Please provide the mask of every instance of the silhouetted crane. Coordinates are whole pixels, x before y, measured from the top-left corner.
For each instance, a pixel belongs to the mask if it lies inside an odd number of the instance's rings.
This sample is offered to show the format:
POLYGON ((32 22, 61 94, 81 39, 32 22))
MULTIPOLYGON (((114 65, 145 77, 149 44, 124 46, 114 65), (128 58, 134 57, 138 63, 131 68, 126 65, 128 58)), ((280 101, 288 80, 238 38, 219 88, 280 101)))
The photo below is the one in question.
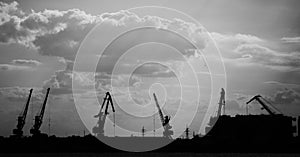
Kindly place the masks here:
POLYGON ((170 116, 164 116, 162 111, 160 107, 156 96, 154 92, 153 95, 153 96, 155 100, 156 105, 158 109, 162 125, 164 129, 163 133, 163 137, 168 137, 166 138, 172 139, 173 131, 171 130, 172 126, 171 127, 169 123, 170 119, 170 116))
POLYGON ((112 109, 113 112, 115 112, 115 110, 113 104, 112 98, 109 92, 106 92, 106 94, 104 98, 104 100, 101 106, 100 110, 98 114, 93 117, 98 118, 99 118, 96 126, 92 128, 94 129, 92 130, 94 134, 96 134, 97 137, 103 137, 104 135, 104 126, 106 118, 109 113, 108 112, 108 107, 110 102, 112 109), (104 106, 105 104, 105 109, 103 112, 104 106))
POLYGON ((30 92, 26 103, 25 106, 24 110, 21 112, 17 119, 17 123, 18 121, 16 128, 17 129, 13 129, 13 133, 14 135, 19 137, 23 136, 23 130, 22 130, 25 124, 27 114, 28 110, 29 104, 33 90, 34 89, 30 89, 30 92))
POLYGON ((221 111, 223 106, 223 115, 225 115, 225 92, 224 88, 221 88, 220 96, 221 94, 219 101, 218 105, 219 103, 219 105, 217 113, 217 117, 221 115, 221 111))
POLYGON ((261 110, 262 109, 264 109, 271 115, 276 115, 276 113, 277 115, 276 110, 278 112, 281 114, 281 112, 270 103, 260 95, 256 95, 247 102, 245 103, 248 104, 254 100, 258 101, 262 106, 261 110), (261 99, 262 99, 267 102, 270 106, 274 108, 276 111, 274 111, 273 109, 272 109, 264 103, 261 99))
POLYGON ((214 115, 210 117, 210 119, 208 125, 205 129, 205 131, 207 134, 212 127, 217 121, 222 112, 222 106, 223 108, 223 115, 225 115, 225 92, 224 88, 221 88, 220 97, 219 99, 217 111, 213 113, 214 115))
POLYGON ((145 135, 146 130, 143 125, 142 130, 142 137, 146 136, 145 135))
POLYGON ((186 139, 189 139, 189 135, 190 131, 188 127, 187 125, 185 131, 186 139))
POLYGON ((39 130, 42 124, 43 120, 44 113, 48 97, 50 90, 50 88, 48 88, 47 91, 44 101, 42 105, 42 107, 40 113, 35 116, 34 124, 32 128, 31 127, 30 132, 33 136, 37 135, 40 135, 41 134, 40 130, 39 130))

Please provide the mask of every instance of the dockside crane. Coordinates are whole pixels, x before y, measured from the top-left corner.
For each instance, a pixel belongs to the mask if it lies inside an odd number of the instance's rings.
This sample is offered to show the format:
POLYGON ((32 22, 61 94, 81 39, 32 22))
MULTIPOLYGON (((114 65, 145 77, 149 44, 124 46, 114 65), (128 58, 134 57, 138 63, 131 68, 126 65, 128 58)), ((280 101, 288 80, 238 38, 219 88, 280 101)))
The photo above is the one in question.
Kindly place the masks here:
POLYGON ((219 117, 221 114, 222 108, 223 106, 223 115, 225 115, 225 92, 224 88, 221 88, 220 96, 219 103, 217 104, 219 104, 217 113, 217 117, 219 117))
POLYGON ((256 95, 247 102, 245 103, 248 104, 255 100, 261 104, 262 108, 261 107, 262 111, 264 109, 271 115, 283 114, 281 112, 270 103, 264 98, 260 95, 256 95), (272 108, 271 108, 266 104, 262 101, 263 100, 269 104, 272 108), (273 108, 275 109, 272 109, 273 108), (275 110, 277 111, 274 111, 275 110))
MULTIPOLYGON (((98 114, 93 117, 98 118, 98 121, 95 127, 93 127, 93 133, 98 137, 103 137, 104 135, 104 126, 106 118, 109 113, 108 112, 108 107, 110 103, 113 113, 115 113, 115 111, 113 103, 112 98, 109 92, 108 93, 107 91, 105 96, 99 112, 98 114)), ((115 126, 115 122, 114 123, 114 128, 115 126)), ((114 117, 114 121, 115 121, 115 117, 114 117)), ((113 114, 114 116, 115 116, 115 114, 113 114)))
POLYGON ((167 116, 164 116, 162 111, 160 107, 156 96, 154 92, 153 95, 156 105, 158 109, 161 122, 164 129, 163 133, 163 137, 165 137, 171 139, 172 139, 172 138, 171 134, 172 136, 174 132, 171 130, 172 126, 171 127, 169 123, 170 119, 170 116, 166 115, 167 116))
POLYGON ((42 105, 41 111, 35 116, 34 123, 33 127, 30 129, 30 133, 34 136, 39 135, 41 134, 40 130, 39 130, 42 124, 45 110, 46 105, 48 97, 50 90, 50 88, 48 88, 46 94, 44 101, 42 105))
POLYGON ((221 88, 220 97, 219 99, 217 111, 214 111, 212 116, 210 118, 207 125, 208 125, 205 129, 205 133, 207 134, 210 130, 212 127, 213 126, 214 126, 218 119, 221 115, 225 115, 225 92, 224 88, 221 88), (223 114, 221 114, 222 112, 222 107, 223 109, 223 114))
POLYGON ((23 135, 23 130, 22 130, 25 124, 27 114, 30 101, 33 90, 34 89, 30 89, 30 92, 26 103, 24 109, 20 114, 17 119, 17 124, 16 129, 13 129, 13 133, 15 136, 22 137, 23 135))

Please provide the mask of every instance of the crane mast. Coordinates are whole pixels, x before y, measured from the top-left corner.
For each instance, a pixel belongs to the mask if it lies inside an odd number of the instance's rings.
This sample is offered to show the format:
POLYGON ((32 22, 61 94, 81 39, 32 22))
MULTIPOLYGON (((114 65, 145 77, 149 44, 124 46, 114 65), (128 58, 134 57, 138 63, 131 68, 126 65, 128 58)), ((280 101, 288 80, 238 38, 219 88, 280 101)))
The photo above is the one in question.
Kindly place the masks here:
POLYGON ((217 113, 217 117, 221 115, 222 105, 223 107, 223 115, 225 115, 225 91, 222 87, 221 90, 220 96, 221 94, 219 101, 218 105, 219 103, 219 107, 217 113))
POLYGON ((264 109, 271 115, 275 115, 277 114, 273 111, 261 100, 262 96, 261 95, 257 95, 255 96, 249 100, 246 104, 248 104, 253 101, 256 100, 257 101, 262 105, 263 109, 264 109))
POLYGON ((164 116, 162 111, 160 107, 156 96, 154 92, 153 95, 153 96, 157 107, 159 112, 161 122, 164 129, 163 133, 163 137, 168 137, 166 138, 172 139, 173 131, 171 130, 172 126, 170 126, 169 121, 170 121, 170 117, 168 116, 164 116))
POLYGON ((30 130, 30 133, 34 135, 36 135, 40 134, 40 130, 39 130, 42 124, 44 113, 48 97, 50 90, 50 88, 48 88, 47 91, 43 104, 41 110, 39 114, 35 116, 35 120, 34 125, 30 130))
POLYGON ((13 134, 17 136, 21 136, 20 137, 23 135, 23 131, 22 130, 25 124, 27 114, 28 110, 29 104, 33 90, 34 89, 30 89, 30 92, 24 109, 18 117, 17 121, 18 119, 18 121, 16 129, 13 129, 13 134))
MULTIPOLYGON (((106 118, 109 113, 108 112, 108 107, 110 103, 112 108, 113 114, 115 111, 113 103, 112 98, 109 92, 106 92, 106 94, 104 98, 104 100, 101 106, 100 110, 98 114, 93 117, 98 118, 98 121, 95 127, 93 127, 93 133, 98 137, 103 137, 104 135, 104 126, 106 118), (105 109, 103 108, 105 107, 105 109), (104 109, 104 112, 103 110, 104 109)), ((115 124, 114 125, 115 127, 115 124)))
POLYGON ((156 103, 155 103, 158 109, 161 122, 162 122, 163 125, 164 123, 164 116, 160 107, 158 103, 157 97, 156 97, 155 93, 153 93, 153 97, 154 97, 156 103))

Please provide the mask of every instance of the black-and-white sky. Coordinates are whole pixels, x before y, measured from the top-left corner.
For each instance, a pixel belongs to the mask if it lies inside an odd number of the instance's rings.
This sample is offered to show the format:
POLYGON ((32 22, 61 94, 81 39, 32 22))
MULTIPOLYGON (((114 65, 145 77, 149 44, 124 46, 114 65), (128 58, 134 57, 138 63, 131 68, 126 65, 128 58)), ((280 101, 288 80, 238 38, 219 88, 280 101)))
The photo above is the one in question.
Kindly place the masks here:
MULTIPOLYGON (((27 135, 32 123, 32 118, 38 110, 44 96, 44 89, 48 87, 52 88, 45 119, 47 123, 49 115, 47 111, 51 111, 51 134, 62 135, 79 134, 84 128, 75 108, 72 95, 72 78, 78 80, 83 87, 77 93, 87 99, 86 103, 93 103, 88 101, 89 93, 84 90, 84 86, 94 85, 87 73, 79 73, 75 76, 72 75, 73 62, 77 51, 83 39, 94 26, 106 20, 118 20, 131 16, 124 10, 140 6, 162 6, 175 9, 190 15, 202 24, 209 32, 217 44, 225 63, 227 78, 226 100, 227 114, 245 114, 245 102, 257 94, 261 94, 286 115, 295 116, 300 115, 300 2, 296 0, 191 0, 182 1, 178 0, 154 0, 150 1, 138 0, 87 0, 83 1, 75 0, 39 0, 11 1, 7 0, 0 2, 0 122, 0 135, 9 136, 16 123, 16 118, 25 103, 30 87, 35 89, 26 125, 24 129, 27 135)), ((147 73, 157 74, 156 78, 163 78, 160 83, 170 86, 177 83, 173 73, 161 66, 154 64, 149 64, 136 70, 136 74, 145 75, 142 80, 138 77, 134 77, 135 81, 129 83, 135 85, 143 83, 141 87, 148 89, 154 76, 147 77, 147 73)), ((153 47, 146 45, 142 48, 138 46, 129 53, 145 52, 141 56, 153 56, 152 53, 164 51, 166 55, 171 50, 158 44, 153 47)), ((177 69, 188 73, 180 63, 180 59, 169 60, 167 55, 162 60, 177 69)), ((168 112, 172 114, 172 105, 177 106, 176 92, 171 94, 166 100, 168 112)), ((108 80, 103 79, 109 73, 98 73, 102 76, 97 85, 101 87, 100 96, 102 98, 108 80)), ((260 106, 253 103, 250 109, 250 114, 266 113, 259 110, 260 106)), ((138 104, 149 103, 150 99, 146 95, 146 99, 134 99, 138 104)), ((182 100, 188 107, 196 101, 187 96, 187 100, 182 100)), ((123 75, 114 80, 122 85, 123 75)), ((44 124, 42 128, 43 132, 48 132, 48 126, 44 124)), ((133 126, 136 130, 140 130, 140 126, 133 126)), ((127 60, 123 64, 132 62, 127 60)), ((170 87, 169 91, 175 91, 170 87)), ((188 96, 194 96, 188 92, 188 96)), ((142 98, 138 94, 136 98, 142 98)), ((212 99, 218 101, 218 97, 212 99)), ((141 114, 147 114, 144 110, 141 114)))

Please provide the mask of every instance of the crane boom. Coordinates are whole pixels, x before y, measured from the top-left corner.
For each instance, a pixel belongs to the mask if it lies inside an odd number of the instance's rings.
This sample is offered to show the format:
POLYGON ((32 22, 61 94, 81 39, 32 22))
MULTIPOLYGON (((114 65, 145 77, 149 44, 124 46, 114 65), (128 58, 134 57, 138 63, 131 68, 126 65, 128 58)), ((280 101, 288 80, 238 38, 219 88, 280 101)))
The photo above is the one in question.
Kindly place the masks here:
POLYGON ((18 136, 22 136, 23 135, 23 131, 22 130, 25 124, 27 114, 28 110, 29 104, 33 90, 34 89, 30 89, 30 92, 24 109, 18 117, 18 121, 17 128, 13 130, 13 134, 18 136))
POLYGON ((164 125, 164 117, 162 111, 160 107, 156 96, 154 92, 153 94, 153 98, 154 96, 155 103, 158 109, 159 113, 160 119, 163 125, 164 125))
POLYGON ((256 100, 257 101, 262 105, 263 109, 264 109, 271 115, 276 115, 276 113, 269 108, 260 98, 262 98, 262 96, 261 95, 257 95, 252 98, 247 102, 245 103, 248 104, 253 101, 256 100))
POLYGON ((30 129, 30 133, 34 135, 40 134, 40 130, 39 130, 42 124, 44 113, 48 97, 50 90, 50 88, 48 88, 47 91, 44 101, 42 105, 42 106, 41 110, 39 114, 35 116, 35 121, 34 126, 30 129))
POLYGON ((225 91, 222 87, 221 90, 221 94, 220 92, 221 95, 219 101, 218 105, 219 103, 219 107, 217 113, 217 117, 221 115, 222 105, 223 107, 223 116, 225 113, 225 91))
POLYGON ((48 88, 47 91, 46 96, 43 103, 41 111, 39 115, 40 118, 43 119, 45 109, 48 97, 50 90, 50 88, 48 88))
POLYGON ((163 113, 160 107, 156 96, 154 92, 153 95, 153 96, 155 100, 155 102, 159 112, 161 123, 162 121, 162 125, 164 129, 163 133, 163 137, 168 137, 166 138, 172 139, 173 131, 171 130, 172 126, 170 126, 169 121, 170 121, 170 117, 168 116, 166 116, 164 117, 163 113))
POLYGON ((25 108, 22 114, 22 116, 24 119, 24 121, 27 115, 29 104, 33 90, 34 89, 30 89, 30 93, 27 100, 25 108))

